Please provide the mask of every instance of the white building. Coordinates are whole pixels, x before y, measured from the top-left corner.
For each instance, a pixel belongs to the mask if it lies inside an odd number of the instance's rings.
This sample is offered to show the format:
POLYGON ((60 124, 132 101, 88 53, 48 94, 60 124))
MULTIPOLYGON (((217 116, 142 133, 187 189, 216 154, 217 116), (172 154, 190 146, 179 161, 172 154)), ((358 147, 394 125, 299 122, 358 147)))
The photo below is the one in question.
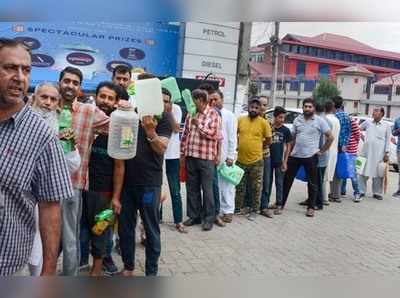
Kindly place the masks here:
POLYGON ((341 97, 343 97, 345 110, 349 113, 364 113, 366 109, 362 107, 361 102, 367 100, 367 94, 368 78, 373 77, 374 74, 365 68, 359 65, 354 65, 341 69, 336 72, 336 80, 337 88, 339 89, 341 97))

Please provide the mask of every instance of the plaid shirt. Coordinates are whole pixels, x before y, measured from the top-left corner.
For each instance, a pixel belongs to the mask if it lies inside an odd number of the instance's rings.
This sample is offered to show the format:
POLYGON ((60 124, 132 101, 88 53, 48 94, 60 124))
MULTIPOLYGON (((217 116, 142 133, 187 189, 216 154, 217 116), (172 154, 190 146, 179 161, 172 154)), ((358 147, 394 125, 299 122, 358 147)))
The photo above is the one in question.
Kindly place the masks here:
POLYGON ((56 136, 42 118, 26 105, 22 110, 18 112, 9 119, 0 123, 0 276, 12 275, 23 267, 28 261, 33 245, 35 230, 35 221, 34 212, 36 204, 40 202, 56 202, 74 196, 67 166, 62 149, 56 136))
POLYGON ((340 130, 338 143, 338 147, 339 149, 344 146, 347 146, 349 138, 350 138, 351 130, 351 125, 350 118, 348 114, 341 110, 336 111, 336 116, 339 120, 340 124, 340 130))
POLYGON ((218 113, 214 109, 207 107, 203 113, 198 113, 195 118, 198 119, 199 125, 197 126, 193 125, 191 120, 194 119, 188 114, 185 121, 185 126, 181 142, 181 156, 198 158, 205 160, 215 160, 218 153, 218 142, 220 142, 222 138, 221 123, 221 118, 218 113))
POLYGON ((88 164, 89 164, 91 148, 96 134, 106 133, 108 132, 109 118, 107 115, 93 104, 83 104, 75 101, 72 106, 72 124, 75 135, 75 139, 81 158, 81 165, 78 171, 72 175, 72 180, 74 188, 81 189, 88 189, 88 164))

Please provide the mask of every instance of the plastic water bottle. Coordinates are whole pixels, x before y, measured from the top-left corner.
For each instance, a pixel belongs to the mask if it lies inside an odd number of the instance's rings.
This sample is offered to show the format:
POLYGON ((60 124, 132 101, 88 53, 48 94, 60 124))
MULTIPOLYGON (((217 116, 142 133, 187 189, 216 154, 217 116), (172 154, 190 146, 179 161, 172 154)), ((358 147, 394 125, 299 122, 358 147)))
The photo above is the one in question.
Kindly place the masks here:
POLYGON ((134 158, 136 154, 137 147, 137 143, 139 124, 139 118, 137 114, 133 108, 119 108, 111 114, 110 123, 108 143, 108 147, 107 149, 109 156, 115 159, 125 160, 134 158))
POLYGON ((157 77, 152 79, 147 79, 139 80, 135 82, 135 98, 138 111, 140 117, 146 116, 151 115, 149 116, 161 115, 164 109, 164 106, 161 89, 161 82, 157 77))

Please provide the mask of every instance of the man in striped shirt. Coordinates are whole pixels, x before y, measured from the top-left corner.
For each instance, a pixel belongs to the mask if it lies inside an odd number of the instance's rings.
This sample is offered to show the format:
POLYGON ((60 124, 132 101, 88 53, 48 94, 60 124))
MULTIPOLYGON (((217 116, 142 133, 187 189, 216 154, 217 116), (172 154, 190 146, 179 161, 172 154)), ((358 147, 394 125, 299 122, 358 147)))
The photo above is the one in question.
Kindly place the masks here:
MULTIPOLYGON (((345 151, 354 156, 357 157, 358 151, 358 146, 360 139, 361 135, 359 127, 356 119, 352 118, 351 119, 351 134, 345 151)), ((361 202, 359 189, 358 185, 357 174, 355 174, 353 178, 351 178, 353 190, 354 192, 354 202, 361 202)), ((341 190, 341 194, 342 196, 346 195, 346 181, 345 178, 342 182, 341 190)))
POLYGON ((218 153, 218 145, 221 129, 219 116, 215 109, 209 107, 208 102, 208 94, 203 90, 193 90, 192 97, 197 109, 197 114, 193 117, 187 116, 181 142, 181 163, 185 163, 187 174, 187 212, 189 219, 183 223, 187 226, 199 224, 203 221, 203 230, 208 231, 212 229, 215 218, 215 211, 213 191, 213 180, 215 167, 215 163, 218 153), (203 200, 201 196, 201 190, 203 194, 203 200))
MULTIPOLYGON (((338 143, 338 153, 346 152, 349 138, 350 138, 351 130, 350 118, 348 114, 344 112, 343 101, 343 97, 337 96, 332 99, 336 110, 335 116, 339 119, 340 125, 340 129, 338 143)), ((334 202, 339 203, 341 202, 340 193, 342 181, 337 177, 335 172, 334 178, 331 184, 331 188, 330 201, 334 202)))
POLYGON ((60 200, 72 197, 72 188, 67 166, 61 147, 54 133, 41 117, 25 104, 24 97, 28 90, 31 70, 31 59, 29 51, 24 44, 11 40, 1 38, 0 43, 0 276, 16 274, 27 264, 33 245, 35 230, 35 205, 39 205, 39 226, 43 247, 43 265, 41 275, 55 275, 59 248, 60 232, 60 200))
MULTIPOLYGON (((78 275, 80 252, 80 245, 79 241, 82 204, 82 191, 88 189, 88 166, 90 158, 91 147, 96 134, 108 133, 109 117, 102 111, 94 105, 90 104, 84 104, 77 101, 77 97, 79 92, 83 77, 82 73, 79 69, 72 67, 67 67, 60 73, 59 82, 60 91, 64 105, 63 109, 67 109, 72 114, 72 127, 68 128, 73 130, 75 142, 79 151, 81 158, 81 164, 79 170, 71 176, 74 189, 74 195, 71 200, 62 202, 62 219, 63 223, 62 227, 63 263, 63 274, 69 276, 74 276, 78 275)), ((60 130, 60 138, 63 139, 63 132, 60 130)))

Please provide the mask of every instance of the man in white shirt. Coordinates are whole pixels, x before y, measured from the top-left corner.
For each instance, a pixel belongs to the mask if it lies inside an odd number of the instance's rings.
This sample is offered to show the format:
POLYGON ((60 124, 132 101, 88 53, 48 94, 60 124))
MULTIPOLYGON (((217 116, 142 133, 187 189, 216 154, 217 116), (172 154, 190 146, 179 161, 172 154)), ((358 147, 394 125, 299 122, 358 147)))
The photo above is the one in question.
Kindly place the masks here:
POLYGON ((180 139, 179 135, 180 129, 180 124, 182 117, 182 112, 180 106, 171 102, 171 94, 165 87, 162 90, 165 111, 171 114, 172 134, 169 141, 167 149, 164 154, 166 165, 166 172, 170 193, 172 205, 174 221, 177 231, 181 233, 187 233, 182 223, 183 216, 182 207, 182 200, 180 190, 180 139))
POLYGON ((383 200, 383 176, 380 175, 379 166, 380 162, 388 162, 389 158, 389 150, 391 134, 391 129, 389 124, 381 119, 384 117, 385 112, 382 107, 376 107, 373 111, 373 119, 364 121, 360 126, 360 130, 365 132, 364 144, 360 155, 367 158, 362 175, 358 176, 360 191, 360 197, 363 198, 366 194, 366 186, 368 178, 372 178, 372 184, 373 198, 379 200, 383 200))
MULTIPOLYGON (((236 158, 237 144, 237 122, 233 113, 223 107, 223 93, 217 89, 210 96, 210 102, 213 102, 216 108, 220 110, 222 121, 222 134, 223 138, 221 148, 220 164, 225 162, 228 166, 232 166, 236 158)), ((220 211, 222 214, 222 220, 227 223, 232 222, 233 215, 235 207, 235 186, 220 176, 218 177, 220 204, 220 211)))

